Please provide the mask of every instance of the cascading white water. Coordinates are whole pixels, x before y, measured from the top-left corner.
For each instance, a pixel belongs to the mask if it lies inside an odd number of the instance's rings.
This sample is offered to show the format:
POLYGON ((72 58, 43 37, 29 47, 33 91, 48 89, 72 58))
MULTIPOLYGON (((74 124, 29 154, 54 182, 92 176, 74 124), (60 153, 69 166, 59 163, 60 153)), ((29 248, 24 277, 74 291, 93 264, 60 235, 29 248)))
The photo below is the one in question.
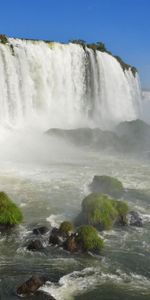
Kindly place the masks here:
POLYGON ((64 128, 91 127, 97 127, 108 128, 112 125, 122 121, 135 119, 139 116, 140 110, 140 88, 138 75, 134 76, 130 70, 124 72, 116 59, 107 53, 98 52, 88 49, 84 51, 82 47, 71 43, 67 45, 56 43, 47 43, 40 41, 28 41, 16 39, 9 39, 10 44, 4 45, 0 43, 0 122, 2 126, 9 127, 20 128, 26 126, 38 127, 45 129, 53 127, 64 128))

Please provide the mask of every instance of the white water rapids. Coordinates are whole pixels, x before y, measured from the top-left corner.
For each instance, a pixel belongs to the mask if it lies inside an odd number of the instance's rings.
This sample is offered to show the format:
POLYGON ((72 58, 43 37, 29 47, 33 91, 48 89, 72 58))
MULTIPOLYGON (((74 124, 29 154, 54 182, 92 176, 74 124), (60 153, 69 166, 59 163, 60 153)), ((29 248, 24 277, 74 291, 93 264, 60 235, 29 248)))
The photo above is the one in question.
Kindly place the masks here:
POLYGON ((30 41, 15 39, 9 39, 9 44, 4 45, 0 42, 0 123, 3 128, 11 128, 38 127, 44 129, 55 127, 62 128, 95 127, 109 128, 112 124, 116 124, 122 121, 135 119, 139 117, 140 111, 141 95, 138 75, 134 76, 130 70, 124 73, 120 65, 116 59, 108 54, 97 51, 96 53, 89 49, 84 50, 81 46, 73 44, 48 43, 40 41, 30 41))

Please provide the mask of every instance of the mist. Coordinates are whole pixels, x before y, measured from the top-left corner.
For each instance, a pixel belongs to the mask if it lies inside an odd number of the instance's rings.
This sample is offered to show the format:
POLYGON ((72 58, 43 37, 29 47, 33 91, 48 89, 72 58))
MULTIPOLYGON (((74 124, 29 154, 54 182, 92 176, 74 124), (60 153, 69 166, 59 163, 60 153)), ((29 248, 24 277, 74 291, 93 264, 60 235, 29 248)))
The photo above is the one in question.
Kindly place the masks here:
POLYGON ((146 92, 146 90, 142 92, 142 119, 146 122, 150 124, 150 91, 147 90, 146 92))
POLYGON ((83 151, 76 146, 71 144, 65 140, 62 139, 55 136, 47 136, 44 132, 34 129, 11 130, 7 130, 1 129, 0 134, 0 161, 3 162, 20 162, 30 164, 42 164, 63 163, 72 161, 76 161, 80 158, 78 157, 83 155, 83 151))

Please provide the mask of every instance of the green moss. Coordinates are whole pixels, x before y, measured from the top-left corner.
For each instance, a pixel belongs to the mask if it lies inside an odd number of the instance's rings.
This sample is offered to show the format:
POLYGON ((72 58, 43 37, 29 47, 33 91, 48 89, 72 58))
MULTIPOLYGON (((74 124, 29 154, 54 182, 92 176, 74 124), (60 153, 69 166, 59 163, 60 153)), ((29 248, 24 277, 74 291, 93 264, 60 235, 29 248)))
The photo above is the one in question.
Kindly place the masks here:
POLYGON ((12 202, 8 196, 4 192, 0 192, 0 224, 11 225, 19 224, 21 222, 23 218, 22 214, 20 210, 16 205, 16 204, 12 202))
POLYGON ((95 175, 97 176, 94 176, 93 180, 90 186, 93 193, 94 192, 99 192, 108 194, 112 196, 113 197, 120 197, 123 193, 124 189, 123 188, 122 182, 117 179, 109 176, 104 175, 100 176, 95 175))
POLYGON ((104 243, 102 239, 99 236, 97 231, 94 227, 87 225, 82 225, 84 226, 80 226, 77 230, 77 241, 81 246, 84 251, 91 251, 89 250, 98 251, 96 250, 100 251, 104 247, 104 243))
POLYGON ((126 63, 118 56, 114 56, 120 64, 123 70, 123 71, 128 70, 130 69, 132 73, 134 76, 135 78, 137 71, 137 69, 133 66, 130 65, 126 63))
POLYGON ((101 228, 102 229, 110 229, 112 226, 114 222, 114 221, 117 217, 117 212, 113 205, 113 203, 109 197, 107 195, 103 194, 93 193, 85 198, 82 203, 82 210, 84 217, 86 223, 95 226, 99 225, 101 228))
POLYGON ((68 234, 68 233, 73 231, 74 229, 74 227, 72 223, 68 221, 63 221, 65 222, 62 222, 59 228, 59 230, 63 233, 68 234))
POLYGON ((0 34, 0 41, 3 45, 4 44, 8 43, 8 39, 7 39, 6 35, 2 34, 0 34))
POLYGON ((128 204, 126 202, 118 200, 114 200, 112 199, 113 204, 114 206, 117 210, 119 215, 122 216, 127 215, 128 211, 129 211, 128 204))
POLYGON ((117 221, 122 224, 122 225, 127 224, 127 217, 126 217, 129 211, 128 204, 126 202, 117 200, 111 200, 113 201, 113 205, 117 211, 118 213, 118 219, 117 221))
POLYGON ((82 205, 82 213, 83 219, 86 224, 89 224, 97 227, 102 230, 105 229, 107 230, 112 228, 113 224, 117 222, 117 221, 121 222, 121 220, 123 225, 125 222, 126 216, 128 212, 128 205, 123 201, 119 201, 108 197, 107 195, 99 193, 93 193, 88 196, 83 200, 82 205))

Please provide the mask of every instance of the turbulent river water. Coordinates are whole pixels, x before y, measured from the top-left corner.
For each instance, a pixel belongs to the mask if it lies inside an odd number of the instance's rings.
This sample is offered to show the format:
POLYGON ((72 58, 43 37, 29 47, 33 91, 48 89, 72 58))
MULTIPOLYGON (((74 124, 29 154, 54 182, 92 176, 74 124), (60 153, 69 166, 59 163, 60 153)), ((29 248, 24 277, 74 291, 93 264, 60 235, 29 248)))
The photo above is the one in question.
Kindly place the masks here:
POLYGON ((7 151, 1 151, 0 160, 1 165, 0 172, 0 190, 4 190, 12 197, 22 210, 24 215, 24 222, 8 235, 0 235, 0 300, 13 300, 18 299, 15 293, 17 287, 33 274, 46 274, 51 280, 42 288, 59 300, 65 300, 76 299, 80 300, 89 299, 129 300, 134 299, 144 300, 150 298, 150 288, 149 284, 150 274, 150 238, 149 234, 150 226, 150 206, 148 200, 132 199, 128 200, 130 207, 140 212, 144 221, 144 228, 129 227, 115 228, 102 234, 105 241, 105 248, 99 257, 90 254, 84 255, 80 254, 72 255, 60 249, 46 245, 49 237, 45 237, 45 251, 33 253, 26 250, 25 245, 31 237, 32 227, 39 225, 58 226, 61 221, 65 219, 72 220, 80 210, 82 198, 89 193, 88 185, 95 174, 104 174, 111 175, 120 179, 126 188, 145 189, 150 196, 149 180, 150 176, 150 167, 148 161, 138 161, 128 158, 107 155, 90 150, 86 151, 48 137, 33 136, 22 133, 22 137, 15 135, 10 144, 10 137, 6 142, 8 147, 7 151), (27 146, 22 143, 26 136, 27 146), (15 146, 16 141, 19 147, 15 146))

